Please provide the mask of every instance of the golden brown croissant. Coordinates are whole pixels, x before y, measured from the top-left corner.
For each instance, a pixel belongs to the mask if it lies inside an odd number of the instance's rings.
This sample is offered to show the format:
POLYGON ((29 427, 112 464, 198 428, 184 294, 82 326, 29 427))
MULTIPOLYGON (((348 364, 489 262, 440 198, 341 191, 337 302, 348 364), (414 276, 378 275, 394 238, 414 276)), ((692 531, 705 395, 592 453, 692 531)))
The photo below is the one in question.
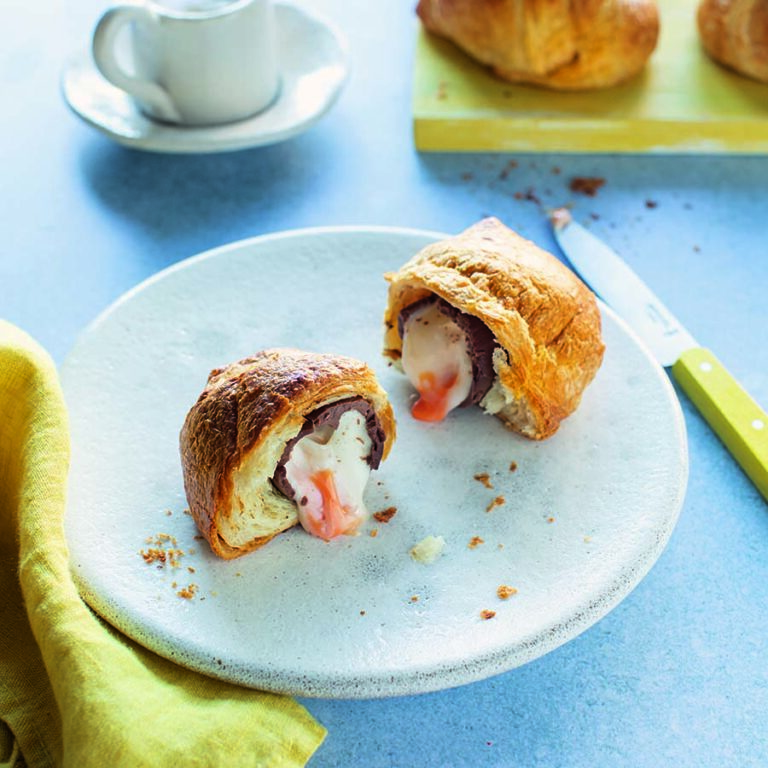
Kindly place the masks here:
POLYGON ((419 0, 417 12, 427 30, 452 41, 477 61, 488 66, 499 76, 509 81, 534 84, 560 90, 573 90, 603 88, 625 81, 642 69, 655 48, 659 32, 659 14, 656 0, 419 0))
POLYGON ((210 373, 206 387, 188 413, 179 438, 186 495, 194 521, 216 554, 228 560, 249 552, 299 522, 312 533, 326 539, 355 530, 363 518, 362 494, 370 472, 388 455, 395 438, 395 420, 387 397, 369 366, 352 358, 287 349, 270 349, 210 373))
POLYGON ((701 41, 705 49, 711 57, 720 63, 742 74, 768 83, 768 0, 702 0, 699 5, 697 15, 698 27, 701 41))
POLYGON ((578 405, 584 390, 596 374, 603 357, 600 316, 594 294, 554 256, 516 234, 495 218, 486 218, 455 237, 427 246, 396 272, 386 276, 390 284, 385 319, 385 355, 407 374, 421 396, 412 410, 416 419, 439 421, 451 409, 476 403, 528 438, 541 439, 550 436, 578 405))

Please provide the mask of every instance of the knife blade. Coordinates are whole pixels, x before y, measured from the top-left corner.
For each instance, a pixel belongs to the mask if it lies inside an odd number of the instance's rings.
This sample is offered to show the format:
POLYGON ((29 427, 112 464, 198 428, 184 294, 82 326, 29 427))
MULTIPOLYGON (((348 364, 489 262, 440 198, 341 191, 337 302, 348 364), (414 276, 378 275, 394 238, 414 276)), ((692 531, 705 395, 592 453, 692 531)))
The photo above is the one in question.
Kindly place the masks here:
POLYGON ((549 214, 555 238, 574 270, 638 335, 661 365, 670 370, 673 377, 763 496, 768 501, 768 415, 726 369, 713 353, 700 345, 690 333, 642 280, 612 248, 572 219, 569 209, 559 208, 549 214))

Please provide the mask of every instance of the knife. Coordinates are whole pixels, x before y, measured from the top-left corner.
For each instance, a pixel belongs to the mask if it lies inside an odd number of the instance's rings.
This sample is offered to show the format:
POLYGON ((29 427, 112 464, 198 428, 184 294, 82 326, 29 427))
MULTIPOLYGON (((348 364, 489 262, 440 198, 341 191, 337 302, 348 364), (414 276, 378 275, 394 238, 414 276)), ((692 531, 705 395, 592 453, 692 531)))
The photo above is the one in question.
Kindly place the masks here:
POLYGON ((573 220, 568 208, 559 208, 548 214, 556 240, 576 272, 602 299, 616 311, 643 341, 661 365, 670 369, 675 380, 690 399, 766 500, 768 500, 768 416, 727 370, 711 351, 702 347, 648 287, 610 247, 573 220))

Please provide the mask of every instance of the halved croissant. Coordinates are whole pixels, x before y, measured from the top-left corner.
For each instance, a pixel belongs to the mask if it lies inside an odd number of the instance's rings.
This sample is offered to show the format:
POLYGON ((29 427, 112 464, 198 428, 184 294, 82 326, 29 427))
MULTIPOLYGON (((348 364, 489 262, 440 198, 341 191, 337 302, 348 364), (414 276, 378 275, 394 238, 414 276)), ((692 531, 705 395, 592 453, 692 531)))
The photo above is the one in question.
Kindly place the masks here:
POLYGON ((303 433, 307 420, 324 408, 362 400, 371 410, 372 427, 379 433, 380 453, 373 468, 388 455, 394 441, 396 428, 391 406, 373 371, 361 361, 339 355, 321 354, 286 348, 266 350, 210 373, 206 386, 187 415, 179 438, 185 489, 191 514, 214 553, 225 559, 237 557, 261 546, 281 532, 297 524, 300 518, 297 502, 283 494, 287 482, 275 482, 276 471, 283 465, 288 450, 303 433))
POLYGON ((450 40, 479 62, 490 67, 500 77, 513 82, 529 83, 561 90, 576 90, 608 87, 627 80, 643 68, 656 46, 660 23, 656 0, 419 0, 417 12, 427 30, 450 40))
POLYGON ((389 288, 385 319, 384 355, 398 368, 403 368, 404 342, 401 312, 430 296, 436 296, 459 311, 482 321, 496 341, 492 356, 493 380, 479 405, 499 418, 511 429, 536 440, 548 437, 558 430, 560 423, 578 407, 584 391, 601 365, 604 349, 601 334, 601 318, 594 294, 557 258, 516 233, 494 218, 486 218, 458 235, 426 246, 395 273, 386 274, 389 288))
POLYGON ((711 57, 720 63, 744 75, 768 83, 768 0, 702 0, 698 6, 697 19, 700 38, 704 48, 711 57))

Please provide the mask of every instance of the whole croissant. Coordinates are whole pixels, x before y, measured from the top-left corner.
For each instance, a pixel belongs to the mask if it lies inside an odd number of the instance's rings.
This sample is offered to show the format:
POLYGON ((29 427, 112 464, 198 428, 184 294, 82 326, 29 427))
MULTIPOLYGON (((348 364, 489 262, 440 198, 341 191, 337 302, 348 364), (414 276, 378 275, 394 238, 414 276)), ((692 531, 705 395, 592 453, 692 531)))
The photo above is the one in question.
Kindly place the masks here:
POLYGON ((697 19, 701 42, 710 56, 720 63, 742 74, 768 83, 768 0, 702 0, 699 5, 697 19))
POLYGON ((660 23, 656 0, 419 0, 416 12, 427 30, 450 40, 476 60, 492 69, 498 76, 513 82, 528 83, 561 90, 575 90, 605 88, 629 79, 643 68, 656 46, 660 23))

